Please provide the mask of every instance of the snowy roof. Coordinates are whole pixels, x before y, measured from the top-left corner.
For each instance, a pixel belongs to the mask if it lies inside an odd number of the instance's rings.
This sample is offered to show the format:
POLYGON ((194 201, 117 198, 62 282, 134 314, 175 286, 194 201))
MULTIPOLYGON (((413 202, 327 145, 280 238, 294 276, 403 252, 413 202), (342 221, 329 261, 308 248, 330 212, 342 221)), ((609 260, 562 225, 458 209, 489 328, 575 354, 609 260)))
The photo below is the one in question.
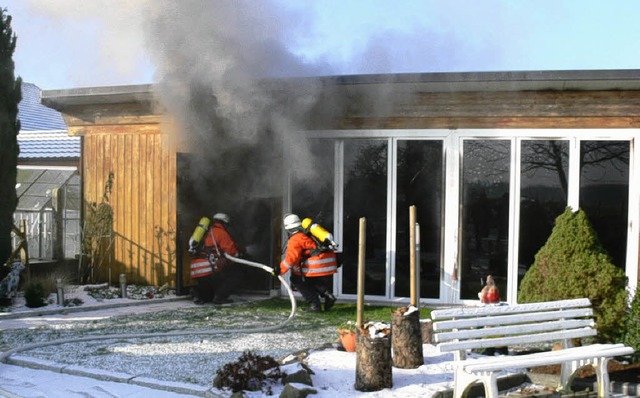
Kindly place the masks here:
POLYGON ((49 131, 21 131, 18 135, 18 139, 20 150, 19 159, 46 158, 80 158, 80 137, 76 137, 68 136, 66 130, 51 130, 49 131))
POLYGON ((60 112, 41 104, 41 91, 35 84, 22 82, 22 100, 19 104, 19 112, 18 117, 21 123, 21 129, 17 137, 20 149, 19 159, 63 158, 80 158, 80 137, 71 137, 67 135, 67 127, 60 112))
POLYGON ((18 106, 19 111, 18 116, 21 123, 21 131, 54 130, 66 130, 67 127, 60 112, 41 104, 41 91, 39 87, 31 83, 22 82, 22 99, 18 106))

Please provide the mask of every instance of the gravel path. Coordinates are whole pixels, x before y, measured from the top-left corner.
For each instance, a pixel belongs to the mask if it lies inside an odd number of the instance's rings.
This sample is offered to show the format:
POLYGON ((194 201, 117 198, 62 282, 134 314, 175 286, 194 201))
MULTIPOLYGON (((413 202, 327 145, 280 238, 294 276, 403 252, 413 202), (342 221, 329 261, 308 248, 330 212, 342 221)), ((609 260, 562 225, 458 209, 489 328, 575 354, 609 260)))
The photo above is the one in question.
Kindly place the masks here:
POLYGON ((288 318, 290 311, 268 310, 256 315, 255 298, 235 297, 237 302, 231 306, 219 307, 210 305, 198 306, 186 300, 158 303, 152 303, 126 307, 40 316, 27 316, 17 319, 0 319, 0 352, 29 344, 51 342, 62 339, 85 339, 92 336, 170 333, 183 335, 146 338, 119 338, 50 345, 20 352, 22 356, 91 368, 142 375, 161 380, 189 383, 210 386, 218 368, 229 362, 234 362, 244 351, 249 350, 278 358, 300 350, 331 344, 336 338, 334 327, 318 325, 313 315, 303 313, 296 315, 295 320, 279 330, 265 333, 216 333, 228 329, 258 329, 281 324, 288 318))

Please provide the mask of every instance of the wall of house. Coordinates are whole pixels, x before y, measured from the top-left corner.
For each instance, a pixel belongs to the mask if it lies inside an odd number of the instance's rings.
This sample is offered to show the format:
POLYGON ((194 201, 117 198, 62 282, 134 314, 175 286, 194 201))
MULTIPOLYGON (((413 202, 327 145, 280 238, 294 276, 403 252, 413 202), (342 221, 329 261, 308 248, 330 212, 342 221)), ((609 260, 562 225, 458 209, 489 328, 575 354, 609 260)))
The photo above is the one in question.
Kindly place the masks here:
MULTIPOLYGON (((326 126, 326 121, 319 120, 313 128, 362 129, 372 129, 453 128, 640 128, 640 91, 507 91, 505 92, 418 92, 411 95, 402 95, 390 97, 372 95, 368 96, 336 93, 347 98, 342 102, 351 104, 336 116, 331 126, 326 126), (381 106, 387 101, 387 106, 381 106)), ((325 102, 318 102, 317 109, 330 108, 332 101, 328 98, 325 102)), ((363 87, 364 92, 376 90, 363 87)))
POLYGON ((107 194, 113 210, 113 236, 106 238, 112 246, 107 255, 113 256, 113 261, 104 260, 105 266, 100 266, 100 276, 109 279, 116 282, 120 273, 126 273, 128 282, 158 285, 172 282, 175 271, 175 192, 176 170, 175 153, 169 150, 165 136, 161 135, 159 130, 139 132, 135 125, 122 129, 115 134, 87 134, 84 138, 83 169, 84 173, 84 195, 86 201, 101 203, 110 174, 113 173, 111 193, 107 194))
MULTIPOLYGON (((346 85, 333 88, 331 94, 321 99, 311 114, 320 115, 311 121, 313 129, 355 130, 390 129, 515 129, 526 128, 547 129, 621 129, 640 128, 640 90, 539 90, 509 91, 509 83, 504 83, 505 91, 481 91, 431 92, 402 88, 394 89, 378 84, 362 84, 356 88, 346 85)), ((640 262, 637 266, 640 282, 640 262)))
MULTIPOLYGON (((88 102, 72 107, 61 107, 71 134, 84 137, 82 167, 85 200, 100 203, 110 171, 114 172, 110 203, 114 211, 114 228, 113 241, 107 254, 111 256, 111 280, 116 282, 120 273, 125 273, 130 282, 160 285, 166 282, 175 283, 176 252, 175 243, 176 219, 176 151, 163 133, 159 115, 149 109, 149 101, 133 104, 124 103, 100 104, 88 102)), ((351 86, 335 87, 318 102, 316 116, 310 122, 310 129, 438 129, 552 128, 640 128, 640 91, 603 90, 599 91, 516 91, 434 92, 405 90, 399 95, 387 86, 386 95, 379 95, 380 86, 362 84, 357 87, 351 86)), ((103 267, 102 274, 108 276, 109 270, 103 267)))
POLYGON ((69 128, 69 134, 83 137, 81 168, 85 206, 85 230, 87 221, 87 205, 107 203, 113 210, 113 230, 111 236, 103 237, 101 243, 104 251, 95 262, 94 271, 97 279, 117 283, 122 272, 126 275, 128 283, 162 285, 166 283, 175 284, 176 251, 175 244, 176 222, 176 153, 166 134, 162 134, 160 120, 149 107, 147 101, 109 105, 87 104, 66 109, 65 119, 69 128), (110 192, 105 188, 112 174, 110 192))

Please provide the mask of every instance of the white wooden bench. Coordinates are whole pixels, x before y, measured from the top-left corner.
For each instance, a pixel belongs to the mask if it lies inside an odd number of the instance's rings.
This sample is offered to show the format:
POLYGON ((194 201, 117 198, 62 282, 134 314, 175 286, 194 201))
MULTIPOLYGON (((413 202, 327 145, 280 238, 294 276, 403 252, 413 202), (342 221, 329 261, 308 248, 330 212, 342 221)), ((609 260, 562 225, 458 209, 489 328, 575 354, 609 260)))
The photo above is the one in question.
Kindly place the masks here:
POLYGON ((574 373, 583 366, 590 365, 595 368, 597 379, 599 397, 609 397, 610 385, 607 364, 612 357, 632 354, 635 349, 619 344, 593 344, 573 347, 573 339, 595 336, 597 332, 589 299, 574 299, 549 302, 512 305, 493 305, 435 310, 430 314, 433 324, 433 340, 440 352, 453 352, 455 361, 454 380, 454 397, 461 397, 470 386, 478 381, 483 382, 486 398, 498 398, 497 373, 506 369, 523 369, 537 366, 561 364, 561 388, 565 391, 570 391, 574 373), (526 346, 536 343, 553 345, 558 342, 562 343, 562 349, 520 355, 498 356, 486 356, 478 358, 467 358, 467 350, 519 345, 526 346))

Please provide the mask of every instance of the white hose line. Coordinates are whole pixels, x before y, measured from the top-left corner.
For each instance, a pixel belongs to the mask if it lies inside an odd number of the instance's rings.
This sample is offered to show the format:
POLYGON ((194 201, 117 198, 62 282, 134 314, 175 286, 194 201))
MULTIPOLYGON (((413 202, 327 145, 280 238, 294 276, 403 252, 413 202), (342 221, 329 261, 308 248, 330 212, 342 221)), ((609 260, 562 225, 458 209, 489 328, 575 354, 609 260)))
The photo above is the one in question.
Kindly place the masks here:
MULTIPOLYGON (((10 356, 16 353, 42 347, 71 343, 102 340, 117 339, 151 338, 156 337, 179 336, 207 335, 241 333, 255 333, 268 332, 282 328, 295 316, 297 305, 292 289, 282 276, 278 274, 278 278, 288 291, 291 303, 291 312, 288 318, 283 322, 274 326, 249 329, 224 329, 200 331, 165 332, 132 334, 114 334, 95 336, 77 337, 55 340, 47 342, 34 343, 28 344, 5 351, 0 356, 0 363, 7 363, 10 356)), ((260 268, 269 273, 274 274, 274 269, 263 264, 240 259, 225 253, 225 256, 232 261, 255 267, 260 268)))
MULTIPOLYGON (((242 259, 232 256, 227 253, 224 253, 225 257, 232 261, 254 267, 262 269, 267 272, 276 275, 273 268, 260 263, 250 261, 242 259)), ((278 274, 278 278, 287 290, 291 303, 291 312, 288 319, 282 323, 282 327, 291 320, 295 315, 297 306, 296 305, 296 301, 292 290, 290 286, 282 276, 278 274)))

